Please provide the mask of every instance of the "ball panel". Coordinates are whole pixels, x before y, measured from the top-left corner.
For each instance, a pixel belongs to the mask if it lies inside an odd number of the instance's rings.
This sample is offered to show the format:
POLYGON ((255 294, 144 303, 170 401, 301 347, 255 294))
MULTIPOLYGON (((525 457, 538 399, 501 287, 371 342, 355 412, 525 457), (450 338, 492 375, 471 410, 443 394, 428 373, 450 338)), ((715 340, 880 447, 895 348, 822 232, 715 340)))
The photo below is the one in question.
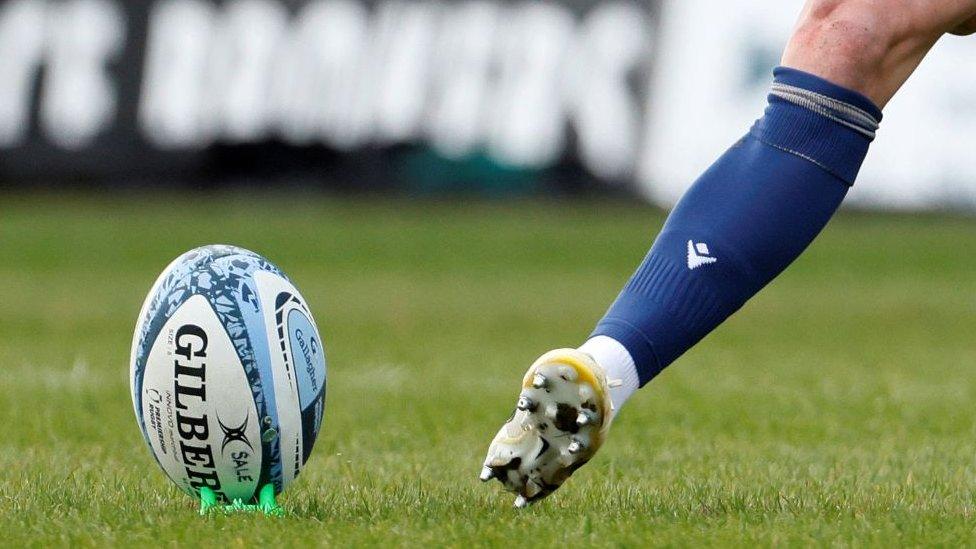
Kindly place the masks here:
POLYGON ((148 438, 157 460, 168 476, 182 489, 192 495, 205 485, 228 499, 251 498, 257 488, 261 468, 260 423, 249 385, 235 348, 206 297, 198 295, 190 298, 174 312, 163 327, 148 356, 142 387, 144 424, 148 427, 148 438))
POLYGON ((287 332, 290 338, 290 351, 296 368, 301 409, 308 409, 320 395, 323 389, 325 367, 319 338, 307 315, 301 309, 292 309, 287 316, 287 332))
POLYGON ((280 271, 258 256, 235 254, 218 258, 207 266, 208 278, 201 277, 196 291, 208 295, 218 315, 231 338, 250 381, 253 395, 262 420, 263 469, 262 474, 263 483, 272 483, 277 493, 284 489, 281 437, 282 425, 276 396, 270 347, 266 333, 267 329, 254 275, 271 267, 275 276, 280 276, 280 271))
MULTIPOLYGON (((313 317, 305 300, 298 290, 288 281, 267 273, 257 273, 255 277, 266 311, 274 311, 273 318, 269 316, 267 324, 275 328, 269 331, 269 339, 279 352, 272 353, 272 359, 276 365, 276 375, 288 381, 289 393, 293 395, 300 410, 300 416, 295 432, 301 443, 293 445, 295 453, 291 462, 286 455, 284 461, 293 465, 295 477, 308 458, 321 426, 323 415, 327 381, 326 359, 324 346, 313 317), (268 305, 273 302, 273 308, 268 305)), ((289 448, 284 441, 281 448, 289 448)))
POLYGON ((296 373, 290 357, 286 332, 281 320, 293 296, 298 292, 287 280, 267 272, 257 272, 254 277, 265 319, 266 333, 271 351, 271 360, 275 394, 279 405, 280 445, 282 453, 282 468, 283 482, 285 486, 298 476, 302 464, 301 457, 303 453, 302 426, 296 373))

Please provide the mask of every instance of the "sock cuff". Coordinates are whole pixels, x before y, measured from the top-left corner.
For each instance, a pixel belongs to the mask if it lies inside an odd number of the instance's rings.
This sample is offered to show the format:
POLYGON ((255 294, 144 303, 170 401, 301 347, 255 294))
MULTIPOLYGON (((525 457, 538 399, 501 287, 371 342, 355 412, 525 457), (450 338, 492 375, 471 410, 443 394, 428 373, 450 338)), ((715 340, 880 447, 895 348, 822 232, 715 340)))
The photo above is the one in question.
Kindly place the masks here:
POLYGON ((810 73, 788 67, 779 66, 774 69, 774 86, 778 84, 802 89, 854 108, 871 117, 876 125, 880 123, 883 117, 881 109, 875 105, 873 101, 864 95, 858 92, 833 83, 810 73))
POLYGON ((775 79, 768 97, 769 103, 764 116, 753 127, 749 135, 764 143, 812 162, 849 185, 853 185, 882 117, 881 111, 870 99, 855 91, 844 88, 811 74, 785 67, 778 67, 774 72, 775 79))
POLYGON ((774 81, 769 95, 805 108, 857 132, 872 140, 874 139, 880 122, 867 112, 853 105, 839 101, 812 91, 774 81))

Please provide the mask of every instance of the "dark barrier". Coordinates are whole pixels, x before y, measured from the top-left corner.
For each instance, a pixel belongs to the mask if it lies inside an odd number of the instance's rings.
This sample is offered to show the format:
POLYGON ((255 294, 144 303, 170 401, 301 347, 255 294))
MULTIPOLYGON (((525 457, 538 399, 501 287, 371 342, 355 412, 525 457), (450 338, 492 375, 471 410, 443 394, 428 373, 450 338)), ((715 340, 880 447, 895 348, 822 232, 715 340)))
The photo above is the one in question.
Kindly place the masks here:
POLYGON ((41 181, 98 181, 118 184, 149 179, 207 182, 272 177, 349 188, 406 187, 427 190, 494 187, 505 192, 549 184, 559 188, 631 181, 639 148, 657 8, 649 2, 435 2, 328 0, 302 2, 283 0, 168 0, 153 2, 98 0, 8 0, 0 4, 0 179, 6 186, 41 181))

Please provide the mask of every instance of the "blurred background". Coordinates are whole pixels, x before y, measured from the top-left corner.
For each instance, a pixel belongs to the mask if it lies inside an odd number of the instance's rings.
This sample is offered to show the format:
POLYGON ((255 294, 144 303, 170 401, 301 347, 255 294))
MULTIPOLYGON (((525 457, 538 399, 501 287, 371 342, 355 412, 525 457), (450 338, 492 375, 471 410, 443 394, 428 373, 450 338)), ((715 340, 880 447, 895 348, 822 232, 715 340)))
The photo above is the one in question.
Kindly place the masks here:
POLYGON ((786 273, 627 404, 604 451, 547 503, 513 520, 510 499, 476 481, 489 439, 514 407, 519 377, 542 351, 581 344, 649 247, 671 204, 761 113, 774 66, 803 2, 799 0, 540 1, 195 0, 0 0, 0 419, 0 528, 8 545, 130 545, 151 542, 221 545, 459 546, 506 545, 534 531, 545 545, 779 546, 973 544, 976 437, 976 277, 976 70, 971 69, 976 39, 946 37, 892 103, 847 208, 786 273), (327 345, 329 390, 324 428, 307 469, 282 501, 292 515, 276 522, 238 517, 199 522, 191 502, 158 472, 135 423, 128 388, 129 347, 139 306, 163 266, 191 247, 230 243, 264 254, 288 273, 309 301, 327 345))
MULTIPOLYGON (((710 0, 516 2, 487 0, 456 2, 341 0, 162 0, 1 0, 0 5, 0 186, 20 189, 63 185, 122 187, 300 186, 333 190, 432 195, 459 192, 491 196, 593 192, 636 196, 665 207, 672 204, 692 180, 760 114, 769 79, 802 1, 729 0, 719 9, 710 0)), ((961 71, 973 54, 964 38, 946 38, 887 110, 884 126, 850 202, 865 207, 911 209, 976 209, 976 131, 976 71, 961 71)))

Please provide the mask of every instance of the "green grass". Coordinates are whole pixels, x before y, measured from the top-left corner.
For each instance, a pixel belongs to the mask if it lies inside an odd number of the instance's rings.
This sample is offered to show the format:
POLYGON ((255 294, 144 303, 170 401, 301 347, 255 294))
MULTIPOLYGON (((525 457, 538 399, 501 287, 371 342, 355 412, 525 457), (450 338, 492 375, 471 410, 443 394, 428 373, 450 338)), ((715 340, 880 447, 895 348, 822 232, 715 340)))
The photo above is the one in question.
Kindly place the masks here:
POLYGON ((285 196, 170 195, 108 199, 7 196, 0 202, 0 527, 3 545, 133 545, 139 543, 225 545, 608 545, 958 545, 976 542, 976 222, 967 219, 841 215, 793 268, 740 313, 636 396, 624 410, 604 451, 551 499, 522 513, 511 509, 511 497, 476 481, 487 442, 515 403, 519 376, 530 361, 548 348, 580 344, 644 253, 663 218, 654 210, 629 205, 537 202, 472 204, 346 201, 297 194, 285 196), (155 465, 137 429, 128 394, 128 353, 136 313, 155 276, 176 254, 211 242, 235 243, 265 254, 289 273, 310 301, 328 344, 330 384, 325 427, 306 471, 281 499, 290 514, 283 519, 246 516, 199 518, 192 501, 174 488, 155 465))

